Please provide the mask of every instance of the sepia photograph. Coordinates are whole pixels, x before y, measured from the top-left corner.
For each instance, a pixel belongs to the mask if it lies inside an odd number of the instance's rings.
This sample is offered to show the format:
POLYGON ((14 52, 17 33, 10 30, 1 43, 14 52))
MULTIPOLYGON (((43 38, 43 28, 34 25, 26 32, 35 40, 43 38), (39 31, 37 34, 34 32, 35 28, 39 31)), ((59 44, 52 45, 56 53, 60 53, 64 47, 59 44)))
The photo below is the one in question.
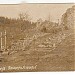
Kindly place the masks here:
POLYGON ((0 72, 50 72, 67 71, 75 71, 75 60, 74 56, 75 50, 75 4, 73 3, 20 3, 18 4, 0 4, 0 72))

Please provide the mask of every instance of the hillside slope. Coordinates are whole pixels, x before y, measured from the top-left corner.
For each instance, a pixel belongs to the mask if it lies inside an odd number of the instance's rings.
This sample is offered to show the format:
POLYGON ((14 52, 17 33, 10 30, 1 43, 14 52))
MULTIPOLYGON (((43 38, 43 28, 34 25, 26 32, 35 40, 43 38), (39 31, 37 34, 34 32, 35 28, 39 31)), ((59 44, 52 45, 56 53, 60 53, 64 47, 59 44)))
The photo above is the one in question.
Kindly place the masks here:
MULTIPOLYGON (((66 35, 67 36, 63 39, 62 37, 60 42, 59 40, 58 42, 57 38, 55 38, 54 39, 56 40, 52 41, 51 42, 51 43, 55 43, 56 46, 54 48, 52 44, 52 46, 49 45, 51 45, 49 40, 47 39, 53 37, 49 34, 47 34, 43 36, 39 37, 36 39, 32 41, 32 42, 26 50, 22 51, 18 51, 9 55, 5 56, 5 60, 3 61, 6 61, 1 63, 0 61, 0 66, 10 66, 8 65, 13 66, 17 66, 21 65, 19 66, 27 65, 25 66, 29 65, 36 66, 36 69, 30 70, 32 69, 28 70, 22 70, 23 71, 73 71, 74 69, 74 61, 75 63, 74 58, 74 49, 75 45, 74 42, 75 40, 74 35, 73 33, 69 33, 69 31, 65 33, 66 35), (43 44, 42 46, 38 47, 40 45, 38 44, 43 44), (44 41, 47 40, 49 41, 44 41)), ((10 71, 14 71, 16 70, 12 70, 10 71)), ((58 37, 60 35, 56 36, 58 37)), ((21 71, 21 70, 17 70, 20 71, 21 71)))

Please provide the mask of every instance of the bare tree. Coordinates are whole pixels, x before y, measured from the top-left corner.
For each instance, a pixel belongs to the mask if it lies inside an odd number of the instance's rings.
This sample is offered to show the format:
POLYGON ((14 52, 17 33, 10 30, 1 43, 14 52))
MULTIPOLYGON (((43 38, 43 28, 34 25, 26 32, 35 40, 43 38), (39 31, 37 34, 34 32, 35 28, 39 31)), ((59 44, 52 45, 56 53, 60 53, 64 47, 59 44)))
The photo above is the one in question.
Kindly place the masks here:
POLYGON ((50 23, 52 19, 51 16, 50 12, 47 16, 46 21, 48 21, 50 23))
POLYGON ((20 13, 19 16, 20 20, 30 21, 31 20, 30 15, 26 12, 24 13, 20 13))

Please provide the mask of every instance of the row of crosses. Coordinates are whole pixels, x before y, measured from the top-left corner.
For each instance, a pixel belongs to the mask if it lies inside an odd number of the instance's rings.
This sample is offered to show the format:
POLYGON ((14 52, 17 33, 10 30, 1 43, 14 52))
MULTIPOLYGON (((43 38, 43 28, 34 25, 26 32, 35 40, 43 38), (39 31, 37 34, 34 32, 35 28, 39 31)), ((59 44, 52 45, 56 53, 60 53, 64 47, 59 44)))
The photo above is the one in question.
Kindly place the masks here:
POLYGON ((1 31, 0 35, 1 45, 0 43, 1 47, 0 51, 5 51, 6 49, 6 31, 5 29, 4 36, 4 49, 3 46, 3 36, 2 38, 3 34, 1 31))

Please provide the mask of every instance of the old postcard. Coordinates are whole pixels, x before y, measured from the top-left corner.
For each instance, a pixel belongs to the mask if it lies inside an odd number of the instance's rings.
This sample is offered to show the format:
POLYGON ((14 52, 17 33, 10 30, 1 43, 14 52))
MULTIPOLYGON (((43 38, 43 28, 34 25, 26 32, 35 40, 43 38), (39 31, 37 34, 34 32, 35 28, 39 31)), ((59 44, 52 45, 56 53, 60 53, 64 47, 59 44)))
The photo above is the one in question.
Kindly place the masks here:
POLYGON ((57 4, 53 3, 34 3, 36 4, 30 3, 22 3, 18 4, 0 4, 0 72, 43 72, 60 71, 74 71, 75 69, 74 65, 75 63, 74 57, 75 49, 75 36, 74 38, 75 32, 74 34, 75 26, 75 5, 72 3, 66 3, 62 4, 62 3, 57 4))

